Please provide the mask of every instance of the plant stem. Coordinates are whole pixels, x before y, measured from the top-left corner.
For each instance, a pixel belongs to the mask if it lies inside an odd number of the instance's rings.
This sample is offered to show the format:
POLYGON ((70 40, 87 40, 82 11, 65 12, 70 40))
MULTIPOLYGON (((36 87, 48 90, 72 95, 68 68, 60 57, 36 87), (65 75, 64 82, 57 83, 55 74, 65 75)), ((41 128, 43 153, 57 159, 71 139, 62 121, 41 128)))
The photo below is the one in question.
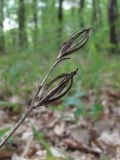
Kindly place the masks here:
POLYGON ((11 129, 11 130, 5 138, 6 139, 2 139, 4 140, 0 143, 0 149, 6 142, 14 133, 24 121, 26 119, 33 109, 33 106, 30 106, 28 109, 18 122, 19 123, 16 123, 15 127, 11 129))
POLYGON ((0 144, 0 149, 7 141, 14 133, 24 121, 28 116, 34 108, 34 104, 35 100, 37 97, 41 88, 39 86, 38 89, 35 94, 33 99, 28 109, 18 122, 16 124, 10 131, 6 137, 5 136, 5 140, 4 138, 3 140, 0 144))
POLYGON ((14 133, 24 121, 29 115, 34 108, 34 103, 39 94, 40 91, 42 86, 43 86, 46 80, 51 73, 59 62, 60 61, 56 61, 52 66, 49 71, 47 75, 45 77, 41 84, 41 85, 38 86, 38 88, 37 92, 36 92, 34 97, 28 109, 18 122, 16 124, 10 131, 3 141, 0 143, 0 149, 7 141, 14 133))
POLYGON ((52 66, 47 74, 41 84, 41 86, 43 86, 48 77, 54 69, 58 63, 58 61, 56 61, 52 66))

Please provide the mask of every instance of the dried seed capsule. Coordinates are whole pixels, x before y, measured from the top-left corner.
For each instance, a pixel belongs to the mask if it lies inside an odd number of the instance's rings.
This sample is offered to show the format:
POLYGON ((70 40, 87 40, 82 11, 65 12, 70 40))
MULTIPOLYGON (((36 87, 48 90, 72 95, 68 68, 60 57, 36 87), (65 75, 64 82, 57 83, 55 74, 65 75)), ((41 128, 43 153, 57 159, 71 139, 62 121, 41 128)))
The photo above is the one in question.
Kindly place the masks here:
POLYGON ((83 30, 76 33, 71 36, 63 45, 59 53, 58 58, 59 59, 60 59, 67 56, 83 47, 86 43, 89 38, 89 33, 90 35, 91 28, 87 28, 89 29, 83 29, 83 30), (82 36, 80 40, 78 42, 74 42, 81 36, 82 36))
POLYGON ((79 69, 76 70, 70 73, 64 73, 58 76, 53 79, 47 84, 44 86, 43 91, 43 95, 42 97, 44 97, 40 100, 41 101, 36 104, 38 105, 35 105, 35 108, 40 106, 41 105, 46 105, 55 101, 59 99, 65 95, 70 89, 73 83, 73 77, 77 74, 77 70, 79 69), (49 89, 51 86, 52 85, 58 81, 61 81, 56 85, 55 86, 55 87, 48 92, 49 89), (44 93, 46 93, 47 91, 47 94, 44 93))

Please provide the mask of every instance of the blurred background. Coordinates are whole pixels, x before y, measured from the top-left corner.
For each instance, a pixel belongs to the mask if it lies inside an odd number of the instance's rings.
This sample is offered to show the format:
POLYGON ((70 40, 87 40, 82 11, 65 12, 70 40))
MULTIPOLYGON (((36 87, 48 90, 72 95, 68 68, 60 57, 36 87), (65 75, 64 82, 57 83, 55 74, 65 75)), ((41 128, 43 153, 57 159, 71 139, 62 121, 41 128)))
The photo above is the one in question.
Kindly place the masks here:
MULTIPOLYGON (((69 72, 77 68, 79 69, 78 74, 75 79, 73 88, 63 101, 53 104, 63 109, 67 106, 76 106, 75 114, 85 116, 90 114, 93 116, 103 112, 103 105, 109 104, 111 103, 111 99, 104 97, 101 102, 100 96, 104 94, 108 96, 112 94, 115 97, 120 98, 120 26, 120 0, 0 0, 0 101, 1 111, 5 111, 7 114, 12 112, 12 116, 17 114, 16 110, 30 102, 38 82, 41 82, 56 58, 60 48, 71 34, 84 28, 92 27, 92 32, 88 42, 82 49, 71 55, 72 59, 59 66, 52 75, 60 74, 62 72, 69 72), (83 107, 92 101, 92 106, 90 110, 83 107), (81 96, 82 102, 80 99, 81 96)), ((3 126, 4 122, 0 124, 3 126)))
POLYGON ((75 55, 72 56, 76 58, 70 63, 68 63, 58 69, 58 72, 65 70, 67 71, 75 67, 79 68, 80 72, 78 76, 78 80, 82 82, 84 87, 98 87, 105 82, 107 76, 109 76, 109 80, 115 86, 119 85, 120 75, 118 74, 119 70, 119 56, 120 30, 119 5, 119 1, 115 0, 54 0, 1 0, 0 3, 0 92, 7 94, 21 94, 21 90, 28 92, 35 87, 31 84, 36 81, 41 80, 55 59, 58 51, 63 43, 70 35, 84 27, 92 27, 93 29, 90 39, 86 46, 75 55))

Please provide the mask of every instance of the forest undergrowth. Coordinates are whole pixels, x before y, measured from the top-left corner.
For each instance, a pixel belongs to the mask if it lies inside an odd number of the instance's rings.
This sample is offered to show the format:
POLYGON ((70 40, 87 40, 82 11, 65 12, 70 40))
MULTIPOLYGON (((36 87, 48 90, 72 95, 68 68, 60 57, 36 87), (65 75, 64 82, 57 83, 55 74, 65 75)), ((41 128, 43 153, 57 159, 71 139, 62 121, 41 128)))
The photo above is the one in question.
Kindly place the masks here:
MULTIPOLYGON (((119 160, 120 156, 120 143, 119 132, 120 128, 119 124, 120 116, 119 108, 120 102, 120 93, 119 88, 120 74, 120 69, 119 56, 112 57, 105 55, 103 60, 101 55, 92 56, 91 53, 86 56, 82 54, 77 57, 73 57, 74 60, 71 66, 68 62, 65 66, 61 66, 56 70, 54 74, 59 73, 65 70, 69 71, 77 65, 78 63, 79 73, 73 88, 69 94, 62 100, 52 104, 47 108, 43 107, 33 112, 30 116, 15 134, 9 141, 2 151, 0 151, 0 160, 6 159, 19 160, 26 159, 21 157, 30 157, 26 158, 30 160, 44 159, 48 160, 52 159, 73 159, 77 160, 77 157, 81 157, 81 159, 98 159, 105 160, 109 159, 114 160, 119 160)), ((1 109, 0 114, 0 125, 2 128, 0 132, 1 137, 8 131, 12 124, 18 120, 21 114, 25 111, 28 104, 29 104, 39 78, 42 80, 49 67, 48 60, 43 57, 41 61, 38 53, 34 54, 23 53, 19 54, 14 54, 1 57, 0 62, 1 71, 0 72, 1 79, 0 86, 1 90, 0 97, 0 105, 1 109)))

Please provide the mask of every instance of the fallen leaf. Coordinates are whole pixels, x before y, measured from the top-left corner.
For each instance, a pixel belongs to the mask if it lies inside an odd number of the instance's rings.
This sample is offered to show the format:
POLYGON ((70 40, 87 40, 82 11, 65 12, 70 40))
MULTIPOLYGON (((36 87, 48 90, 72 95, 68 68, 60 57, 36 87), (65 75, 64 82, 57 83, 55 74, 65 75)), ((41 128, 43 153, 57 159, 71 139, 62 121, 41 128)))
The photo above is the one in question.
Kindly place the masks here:
POLYGON ((54 133, 58 136, 62 136, 64 134, 65 130, 65 123, 64 122, 60 124, 56 124, 54 128, 54 133))
POLYGON ((109 131, 103 131, 103 132, 99 138, 98 139, 99 141, 108 146, 115 147, 120 146, 120 135, 119 131, 115 130, 113 132, 109 131))
POLYGON ((0 127, 1 127, 7 122, 8 118, 7 114, 3 111, 1 109, 0 111, 0 127))
POLYGON ((3 150, 0 150, 0 160, 8 159, 12 159, 11 158, 13 154, 13 152, 11 152, 5 149, 1 149, 3 150))
POLYGON ((40 157, 38 158, 41 159, 45 159, 47 155, 47 151, 45 150, 40 150, 36 152, 36 156, 40 157))
POLYGON ((60 149, 55 147, 51 147, 50 150, 53 156, 59 158, 66 158, 66 156, 64 152, 60 149))
POLYGON ((70 134, 74 139, 80 143, 86 145, 84 146, 89 146, 89 145, 91 138, 89 132, 89 130, 85 129, 83 129, 80 127, 76 128, 75 130, 75 128, 72 130, 70 130, 70 134))

